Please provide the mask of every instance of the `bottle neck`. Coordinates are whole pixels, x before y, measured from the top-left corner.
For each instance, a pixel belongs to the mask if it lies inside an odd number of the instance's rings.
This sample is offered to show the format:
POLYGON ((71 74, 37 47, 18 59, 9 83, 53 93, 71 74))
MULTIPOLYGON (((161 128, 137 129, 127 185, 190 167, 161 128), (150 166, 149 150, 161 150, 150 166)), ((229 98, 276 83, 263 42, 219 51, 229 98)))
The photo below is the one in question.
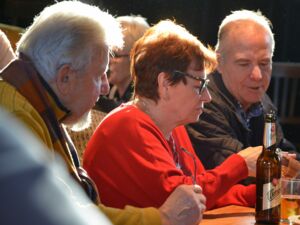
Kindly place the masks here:
POLYGON ((265 148, 268 148, 273 145, 276 144, 276 124, 272 122, 266 122, 265 125, 264 131, 264 135, 263 144, 265 148))

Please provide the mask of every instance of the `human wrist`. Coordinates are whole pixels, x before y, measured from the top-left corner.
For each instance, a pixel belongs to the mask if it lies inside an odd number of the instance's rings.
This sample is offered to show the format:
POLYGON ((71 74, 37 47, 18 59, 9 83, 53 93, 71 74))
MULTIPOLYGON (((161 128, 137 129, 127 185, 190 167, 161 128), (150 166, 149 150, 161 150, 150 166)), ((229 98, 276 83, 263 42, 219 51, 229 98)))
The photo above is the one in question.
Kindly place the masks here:
POLYGON ((170 220, 170 218, 163 205, 162 208, 161 206, 158 210, 160 215, 162 225, 171 225, 170 220))

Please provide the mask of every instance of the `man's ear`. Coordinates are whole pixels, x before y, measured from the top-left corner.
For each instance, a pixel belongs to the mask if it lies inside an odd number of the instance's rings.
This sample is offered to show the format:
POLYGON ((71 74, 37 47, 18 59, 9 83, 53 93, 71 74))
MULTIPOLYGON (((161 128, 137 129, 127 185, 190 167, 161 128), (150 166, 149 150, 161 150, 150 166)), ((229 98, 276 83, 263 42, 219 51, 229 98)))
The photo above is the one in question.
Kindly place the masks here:
POLYGON ((158 83, 158 89, 159 95, 162 99, 167 100, 169 99, 169 88, 170 84, 167 78, 168 78, 168 74, 167 74, 164 72, 160 72, 158 75, 158 79, 157 77, 158 83))
POLYGON ((72 89, 72 85, 74 77, 74 75, 71 70, 70 65, 66 64, 62 66, 61 66, 58 71, 57 73, 56 80, 57 92, 58 90, 61 95, 67 95, 70 91, 72 89))

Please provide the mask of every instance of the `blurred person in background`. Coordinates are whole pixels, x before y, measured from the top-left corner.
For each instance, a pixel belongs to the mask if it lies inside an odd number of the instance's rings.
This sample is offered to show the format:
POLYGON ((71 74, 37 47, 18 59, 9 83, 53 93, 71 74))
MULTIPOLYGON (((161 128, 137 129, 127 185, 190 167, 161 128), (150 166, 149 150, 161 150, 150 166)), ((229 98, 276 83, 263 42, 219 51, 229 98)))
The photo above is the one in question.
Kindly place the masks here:
POLYGON ((108 79, 112 87, 108 95, 100 97, 96 104, 95 109, 99 110, 103 112, 109 112, 113 109, 119 106, 121 103, 129 101, 131 99, 133 92, 132 79, 130 73, 130 51, 134 44, 144 33, 149 27, 149 25, 144 17, 138 16, 130 15, 132 16, 123 16, 117 17, 117 20, 121 25, 123 31, 124 41, 124 45, 122 49, 114 49, 112 55, 110 59, 109 68, 109 75, 108 79))

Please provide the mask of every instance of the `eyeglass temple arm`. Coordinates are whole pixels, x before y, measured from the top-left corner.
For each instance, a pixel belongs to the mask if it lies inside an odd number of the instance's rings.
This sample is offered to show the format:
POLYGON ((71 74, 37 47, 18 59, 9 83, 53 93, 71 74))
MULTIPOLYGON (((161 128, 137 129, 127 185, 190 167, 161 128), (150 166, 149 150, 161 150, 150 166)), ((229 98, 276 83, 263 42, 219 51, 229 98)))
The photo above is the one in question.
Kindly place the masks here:
POLYGON ((194 165, 194 174, 192 175, 193 181, 193 185, 197 185, 196 177, 197 169, 197 165, 195 157, 193 154, 183 147, 179 148, 184 152, 188 154, 188 155, 192 157, 194 165))

